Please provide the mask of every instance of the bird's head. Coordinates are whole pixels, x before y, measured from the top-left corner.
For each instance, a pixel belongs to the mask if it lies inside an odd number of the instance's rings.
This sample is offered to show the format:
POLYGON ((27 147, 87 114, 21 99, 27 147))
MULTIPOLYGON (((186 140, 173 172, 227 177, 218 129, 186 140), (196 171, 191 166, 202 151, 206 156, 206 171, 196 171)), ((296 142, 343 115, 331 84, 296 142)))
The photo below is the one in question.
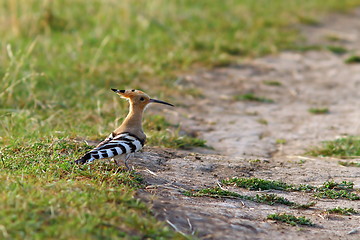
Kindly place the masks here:
POLYGON ((143 109, 149 104, 152 103, 159 103, 171 106, 175 106, 171 104, 164 101, 159 100, 150 98, 147 94, 139 90, 121 90, 113 89, 112 87, 112 90, 123 98, 127 99, 131 104, 133 107, 143 109))

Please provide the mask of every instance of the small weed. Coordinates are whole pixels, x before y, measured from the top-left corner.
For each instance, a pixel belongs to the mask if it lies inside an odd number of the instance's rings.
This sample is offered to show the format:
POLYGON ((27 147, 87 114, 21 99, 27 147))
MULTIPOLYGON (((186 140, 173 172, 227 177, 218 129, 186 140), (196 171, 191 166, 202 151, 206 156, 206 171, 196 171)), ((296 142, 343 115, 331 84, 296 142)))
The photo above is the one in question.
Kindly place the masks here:
POLYGON ((319 198, 326 198, 335 199, 342 198, 352 200, 356 200, 360 199, 359 195, 349 192, 353 190, 353 183, 345 181, 338 183, 333 181, 329 181, 325 182, 319 187, 308 185, 301 184, 299 185, 288 184, 283 182, 277 181, 266 180, 257 178, 231 178, 233 179, 222 180, 222 184, 227 185, 234 185, 241 188, 245 188, 253 191, 266 190, 276 190, 287 191, 289 192, 294 191, 313 192, 314 197, 319 198))
POLYGON ((321 190, 328 189, 345 190, 353 190, 354 183, 352 182, 342 181, 341 183, 337 183, 333 181, 326 181, 328 182, 324 182, 322 186, 317 189, 321 190))
POLYGON ((295 208, 310 208, 310 207, 315 205, 315 203, 313 202, 306 204, 300 204, 290 201, 287 199, 283 197, 278 196, 275 194, 258 194, 254 196, 249 196, 243 195, 233 192, 221 189, 220 187, 215 187, 213 188, 209 188, 203 189, 196 191, 187 191, 182 193, 186 196, 193 197, 201 197, 224 198, 235 198, 245 200, 247 200, 268 205, 281 204, 295 208))
POLYGON ((338 164, 343 166, 356 167, 360 167, 360 163, 358 162, 353 162, 339 161, 338 164))
POLYGON ((298 204, 294 206, 293 207, 293 208, 300 209, 310 209, 308 208, 312 207, 316 205, 316 202, 312 201, 314 202, 310 202, 306 204, 298 204))
POLYGON ((254 198, 254 200, 255 202, 269 204, 267 205, 281 204, 289 206, 297 205, 295 203, 290 201, 287 199, 283 197, 278 196, 275 194, 257 194, 254 198))
POLYGON ((339 54, 344 54, 348 52, 349 51, 345 48, 340 46, 336 46, 328 45, 330 46, 326 46, 326 49, 332 52, 332 53, 339 54))
POLYGON ((199 197, 201 197, 205 196, 210 197, 217 198, 228 197, 244 199, 245 198, 244 196, 237 193, 221 189, 220 187, 213 187, 215 188, 210 188, 202 189, 198 191, 186 191, 182 193, 186 196, 199 197))
POLYGON ((286 139, 276 139, 276 144, 286 144, 287 140, 286 142, 286 139))
POLYGON ((278 81, 274 80, 267 80, 263 81, 263 84, 270 86, 282 86, 282 83, 278 81))
POLYGON ((360 63, 360 56, 353 55, 353 56, 348 57, 345 61, 345 63, 349 64, 356 63, 360 63))
POLYGON ((187 94, 197 98, 204 98, 205 96, 204 94, 200 89, 196 88, 190 88, 186 89, 186 92, 187 94))
POLYGON ((342 183, 337 183, 333 181, 328 181, 321 184, 323 185, 314 189, 314 197, 319 198, 339 199, 340 198, 352 200, 359 200, 360 198, 357 194, 349 192, 353 190, 354 183, 345 181, 340 182, 342 183))
POLYGON ((308 185, 298 185, 298 186, 278 181, 267 180, 256 178, 231 178, 233 179, 223 180, 222 179, 222 183, 226 185, 234 185, 241 188, 245 188, 251 190, 259 191, 260 190, 272 190, 293 191, 312 191, 315 187, 308 185))
POLYGON ((279 196, 275 194, 257 194, 256 196, 248 200, 251 200, 258 203, 264 203, 269 205, 280 204, 292 207, 292 208, 301 209, 307 209, 315 205, 317 203, 313 202, 310 202, 306 204, 300 204, 290 201, 287 199, 283 197, 279 196))
POLYGON ((222 183, 226 185, 234 185, 241 188, 246 188, 246 189, 259 191, 260 190, 268 190, 272 189, 277 190, 286 190, 293 187, 292 186, 285 183, 278 181, 273 181, 256 178, 232 178, 228 180, 222 180, 222 183))
POLYGON ((313 114, 325 114, 329 113, 329 109, 327 108, 312 108, 308 109, 309 112, 313 114))
POLYGON ((267 216, 267 219, 274 220, 278 222, 281 222, 289 224, 293 226, 299 225, 312 226, 314 225, 311 221, 305 217, 297 217, 293 215, 282 213, 281 214, 275 213, 276 214, 271 214, 267 216))
POLYGON ((360 198, 359 196, 353 193, 351 193, 345 190, 341 190, 337 191, 332 189, 327 189, 329 190, 323 190, 319 192, 314 193, 314 197, 317 198, 322 198, 337 199, 341 198, 345 199, 354 200, 359 200, 360 198))
POLYGON ((261 163, 261 160, 259 159, 253 159, 249 160, 249 163, 261 163))
POLYGON ((220 51, 221 51, 230 55, 236 56, 245 55, 246 52, 242 49, 237 46, 232 46, 222 45, 224 46, 220 46, 220 51))
POLYGON ((214 68, 217 68, 228 67, 232 65, 233 64, 235 63, 229 59, 220 59, 210 65, 214 68))
POLYGON ((316 202, 310 202, 306 204, 299 204, 295 202, 290 201, 287 199, 283 197, 279 196, 275 194, 258 194, 254 197, 251 197, 251 199, 247 199, 258 203, 262 203, 270 205, 279 204, 280 204, 292 207, 290 208, 303 209, 308 209, 316 204, 316 202))
POLYGON ((299 15, 298 18, 299 22, 305 25, 314 26, 315 26, 319 25, 319 21, 317 19, 303 15, 299 15))
POLYGON ((305 163, 307 161, 305 159, 301 159, 296 163, 300 165, 301 165, 305 163))
POLYGON ((335 208, 329 209, 324 212, 330 214, 349 215, 358 214, 358 211, 357 211, 352 208, 345 208, 337 207, 335 208))
POLYGON ((333 34, 329 34, 325 36, 325 39, 329 41, 335 42, 339 42, 343 40, 343 38, 337 35, 333 34))
POLYGON ((275 102, 271 99, 266 98, 262 97, 259 97, 255 95, 252 93, 246 93, 248 94, 236 95, 234 98, 235 100, 240 101, 251 101, 267 103, 272 103, 275 102))
POLYGON ((360 154, 360 138, 358 137, 351 136, 349 137, 345 137, 337 139, 333 141, 327 141, 323 142, 322 146, 314 148, 307 152, 307 154, 314 156, 334 156, 338 157, 343 158, 354 156, 359 156, 360 154))
POLYGON ((251 116, 257 116, 260 114, 258 112, 254 111, 250 112, 245 112, 246 115, 251 116))
POLYGON ((301 52, 312 51, 317 51, 322 49, 323 48, 319 45, 296 45, 292 47, 292 51, 293 50, 301 52))
POLYGON ((44 13, 40 21, 41 29, 42 27, 44 31, 50 31, 48 30, 63 32, 61 31, 65 31, 68 24, 67 20, 62 18, 59 16, 57 16, 51 8, 47 8, 44 13))
POLYGON ((302 184, 298 185, 293 185, 292 188, 289 189, 289 191, 295 191, 310 192, 315 190, 316 188, 317 187, 306 184, 302 184))
POLYGON ((261 118, 257 120, 257 122, 263 125, 268 125, 268 121, 265 119, 261 118))

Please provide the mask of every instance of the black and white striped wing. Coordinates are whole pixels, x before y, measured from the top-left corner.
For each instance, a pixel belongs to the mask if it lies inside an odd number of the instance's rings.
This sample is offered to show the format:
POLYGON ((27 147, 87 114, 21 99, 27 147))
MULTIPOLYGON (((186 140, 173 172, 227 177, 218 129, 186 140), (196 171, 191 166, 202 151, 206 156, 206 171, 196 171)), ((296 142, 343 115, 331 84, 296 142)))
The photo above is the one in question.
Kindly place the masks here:
POLYGON ((112 134, 95 148, 86 154, 81 158, 74 162, 80 164, 89 163, 97 159, 101 159, 110 158, 118 155, 134 153, 142 149, 143 145, 144 145, 144 141, 142 141, 136 136, 129 133, 122 133, 115 136, 112 134))
POLYGON ((109 136, 97 145, 96 148, 97 148, 105 144, 113 139, 116 135, 112 132, 109 136))

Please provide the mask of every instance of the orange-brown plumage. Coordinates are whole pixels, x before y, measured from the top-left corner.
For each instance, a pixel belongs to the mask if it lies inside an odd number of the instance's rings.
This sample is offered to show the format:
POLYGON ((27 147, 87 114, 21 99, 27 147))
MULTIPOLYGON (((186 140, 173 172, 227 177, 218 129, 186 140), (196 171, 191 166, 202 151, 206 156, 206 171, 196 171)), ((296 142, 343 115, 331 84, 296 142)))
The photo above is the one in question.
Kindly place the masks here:
MULTIPOLYGON (((173 105, 163 101, 152 99, 145 93, 139 90, 123 90, 111 89, 116 93, 129 101, 129 113, 121 125, 110 134, 110 136, 103 141, 92 150, 74 162, 82 164, 94 161, 96 159, 103 159, 120 155, 125 155, 127 159, 132 154, 140 150, 146 141, 146 137, 142 127, 142 119, 143 113, 148 104, 153 103, 159 103, 173 106, 173 105)), ((125 162, 125 163, 128 168, 126 161, 125 162)))

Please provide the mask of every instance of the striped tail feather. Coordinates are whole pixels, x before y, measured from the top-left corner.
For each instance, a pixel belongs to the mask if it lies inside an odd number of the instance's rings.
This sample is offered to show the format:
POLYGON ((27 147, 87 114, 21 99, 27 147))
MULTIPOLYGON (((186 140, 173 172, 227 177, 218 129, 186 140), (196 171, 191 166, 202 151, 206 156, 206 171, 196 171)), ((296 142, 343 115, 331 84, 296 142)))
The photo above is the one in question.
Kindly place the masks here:
POLYGON ((116 136, 112 133, 109 137, 102 142, 95 148, 86 154, 81 158, 75 161, 75 163, 80 164, 90 163, 96 159, 101 159, 110 158, 118 155, 135 153, 143 148, 144 142, 140 139, 134 135, 129 133, 122 133, 116 136))

